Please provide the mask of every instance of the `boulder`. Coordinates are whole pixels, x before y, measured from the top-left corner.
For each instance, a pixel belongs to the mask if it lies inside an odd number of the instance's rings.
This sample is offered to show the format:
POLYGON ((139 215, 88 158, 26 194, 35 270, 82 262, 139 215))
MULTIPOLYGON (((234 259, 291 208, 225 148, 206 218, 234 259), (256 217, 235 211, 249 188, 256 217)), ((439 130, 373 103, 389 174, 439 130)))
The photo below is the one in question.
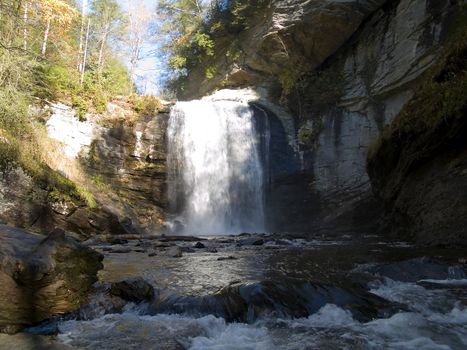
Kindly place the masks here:
POLYGON ((97 280, 97 272, 103 268, 102 262, 103 256, 68 236, 61 230, 55 230, 47 236, 37 235, 21 229, 0 225, 0 332, 9 333, 14 333, 27 326, 36 324, 52 317, 68 313, 77 309, 87 298, 92 286, 97 280))
POLYGON ((140 277, 136 277, 113 283, 110 289, 110 294, 121 298, 128 301, 139 303, 152 300, 154 296, 154 290, 153 286, 146 281, 140 277))
POLYGON ((168 257, 178 258, 182 257, 183 253, 182 254, 182 249, 178 246, 174 246, 169 248, 165 251, 165 255, 170 256, 168 257))
POLYGON ((281 283, 270 281, 250 282, 252 283, 233 282, 212 294, 200 296, 161 295, 156 302, 152 303, 149 308, 149 314, 168 313, 183 313, 199 315, 206 315, 211 314, 217 317, 223 317, 229 322, 254 322, 258 319, 270 317, 289 318, 298 318, 307 317, 317 312, 327 304, 333 304, 351 312, 354 318, 360 321, 366 322, 379 317, 387 317, 405 308, 403 305, 392 303, 371 293, 359 286, 343 287, 323 284, 310 281, 300 281, 281 283))
POLYGON ((206 247, 205 246, 203 243, 199 242, 197 242, 193 247, 197 249, 201 249, 206 247))

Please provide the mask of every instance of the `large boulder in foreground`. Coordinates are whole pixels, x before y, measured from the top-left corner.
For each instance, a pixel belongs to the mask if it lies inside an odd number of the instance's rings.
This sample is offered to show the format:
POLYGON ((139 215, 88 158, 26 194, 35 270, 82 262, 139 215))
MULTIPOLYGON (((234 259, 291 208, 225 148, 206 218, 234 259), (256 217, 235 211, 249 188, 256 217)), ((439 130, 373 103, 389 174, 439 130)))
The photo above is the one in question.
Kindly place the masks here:
POLYGON ((60 230, 56 230, 47 236, 37 235, 21 229, 0 225, 0 332, 9 333, 14 333, 27 326, 35 324, 52 317, 74 311, 86 299, 93 285, 97 280, 97 273, 102 267, 103 256, 89 248, 83 246, 60 230))

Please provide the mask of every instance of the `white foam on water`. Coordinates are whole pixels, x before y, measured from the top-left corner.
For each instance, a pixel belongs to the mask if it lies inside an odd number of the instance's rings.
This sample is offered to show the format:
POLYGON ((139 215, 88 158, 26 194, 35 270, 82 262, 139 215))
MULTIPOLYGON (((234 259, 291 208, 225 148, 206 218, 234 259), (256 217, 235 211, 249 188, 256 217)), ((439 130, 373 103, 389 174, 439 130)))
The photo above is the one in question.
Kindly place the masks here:
POLYGON ((393 301, 402 302, 409 306, 409 310, 397 313, 390 317, 362 323, 354 319, 349 311, 332 304, 325 305, 316 313, 306 318, 296 319, 263 319, 253 324, 233 323, 226 323, 224 319, 212 315, 198 318, 179 315, 163 315, 149 316, 139 315, 136 308, 128 308, 125 313, 118 315, 109 315, 90 321, 66 321, 59 325, 59 341, 78 349, 113 349, 118 348, 133 349, 160 349, 165 344, 178 344, 189 350, 262 350, 345 349, 436 350, 460 350, 467 349, 467 307, 460 302, 447 290, 430 290, 416 284, 397 282, 387 279, 372 285, 372 292, 393 301))
POLYGON ((445 279, 441 280, 433 279, 421 279, 423 280, 419 280, 418 283, 423 283, 423 282, 432 284, 436 284, 450 286, 467 286, 467 279, 445 279))
POLYGON ((305 326, 314 327, 341 327, 350 325, 355 324, 356 321, 354 320, 350 311, 341 308, 333 304, 326 304, 316 313, 306 318, 289 321, 290 327, 301 327, 305 326))
POLYGON ((207 317, 198 320, 207 333, 206 336, 201 336, 193 338, 189 350, 234 350, 238 349, 253 350, 269 350, 274 348, 271 337, 267 329, 263 327, 253 326, 245 324, 234 323, 230 324, 226 324, 224 320, 212 317, 207 317))

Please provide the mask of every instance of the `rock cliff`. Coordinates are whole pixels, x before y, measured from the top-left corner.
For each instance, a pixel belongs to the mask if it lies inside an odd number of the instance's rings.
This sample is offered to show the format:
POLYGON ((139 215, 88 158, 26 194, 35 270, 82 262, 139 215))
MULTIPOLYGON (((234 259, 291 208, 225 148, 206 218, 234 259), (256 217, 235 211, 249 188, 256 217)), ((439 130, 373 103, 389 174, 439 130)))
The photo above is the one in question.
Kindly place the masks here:
MULTIPOLYGON (((264 96, 256 103, 261 107, 267 107, 263 100, 268 100, 269 105, 282 105, 287 112, 276 118, 273 108, 269 109, 272 120, 280 122, 272 131, 271 148, 271 173, 268 197, 270 230, 309 230, 374 232, 380 225, 378 219, 387 205, 373 195, 366 165, 368 150, 381 136, 385 127, 389 126, 419 88, 428 69, 438 62, 444 45, 451 35, 453 22, 465 8, 462 1, 441 0, 347 1, 272 1, 271 6, 255 18, 254 25, 242 33, 239 39, 225 49, 231 51, 236 44, 241 54, 235 62, 220 56, 210 63, 216 68, 217 75, 211 79, 205 78, 203 69, 191 71, 183 98, 197 96, 221 87, 252 87, 264 96), (300 150, 296 150, 291 139, 300 144, 300 150), (292 134, 286 125, 294 125, 292 134)), ((424 197, 421 201, 429 204, 430 199, 424 197)), ((459 213, 451 211, 453 218, 459 213)))
POLYGON ((164 224, 166 201, 167 202, 165 173, 166 145, 165 135, 168 111, 149 115, 138 115, 124 100, 109 104, 107 112, 99 115, 88 114, 85 121, 78 120, 74 109, 63 104, 57 103, 44 107, 34 114, 43 119, 47 134, 50 138, 45 147, 47 169, 45 178, 33 176, 17 163, 2 169, 0 180, 0 219, 11 225, 45 233, 57 227, 79 234, 84 239, 96 234, 127 234, 149 231, 159 231, 164 224))

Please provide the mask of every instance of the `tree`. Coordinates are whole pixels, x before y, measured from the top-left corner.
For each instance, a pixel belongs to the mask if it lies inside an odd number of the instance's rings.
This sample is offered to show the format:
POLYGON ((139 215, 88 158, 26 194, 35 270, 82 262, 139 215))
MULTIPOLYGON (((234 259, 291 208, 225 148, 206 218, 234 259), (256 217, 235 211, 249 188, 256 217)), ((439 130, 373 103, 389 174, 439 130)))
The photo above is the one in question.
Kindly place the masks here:
POLYGON ((201 22, 208 8, 209 1, 193 0, 159 0, 157 8, 160 22, 159 31, 161 35, 167 37, 169 45, 176 44, 177 41, 183 41, 183 38, 195 31, 201 22))
POLYGON ((149 24, 153 18, 153 12, 144 4, 143 0, 128 0, 128 42, 130 54, 130 68, 129 70, 132 81, 136 81, 135 72, 136 66, 141 57, 141 51, 144 41, 147 39, 149 30, 149 24))
POLYGON ((29 1, 27 0, 25 0, 23 6, 23 50, 27 50, 27 45, 28 27, 28 17, 29 5, 29 1))
MULTIPOLYGON (((83 71, 84 67, 82 62, 86 60, 82 57, 83 55, 83 41, 85 33, 86 12, 87 10, 87 0, 82 0, 81 17, 80 29, 79 44, 77 64, 78 71, 81 73, 83 71)), ((89 20, 88 23, 89 25, 89 20)), ((88 32, 87 35, 89 34, 88 32)))
POLYGON ((91 14, 95 35, 97 36, 98 52, 97 64, 98 72, 102 72, 105 59, 105 51, 108 45, 110 39, 118 39, 119 34, 124 30, 124 15, 116 0, 93 0, 91 7, 91 14))
POLYGON ((52 23, 58 24, 60 29, 68 28, 71 24, 74 17, 78 15, 76 9, 62 0, 38 0, 39 4, 41 17, 45 20, 46 24, 43 40, 42 48, 41 52, 42 56, 45 56, 51 28, 52 23))

